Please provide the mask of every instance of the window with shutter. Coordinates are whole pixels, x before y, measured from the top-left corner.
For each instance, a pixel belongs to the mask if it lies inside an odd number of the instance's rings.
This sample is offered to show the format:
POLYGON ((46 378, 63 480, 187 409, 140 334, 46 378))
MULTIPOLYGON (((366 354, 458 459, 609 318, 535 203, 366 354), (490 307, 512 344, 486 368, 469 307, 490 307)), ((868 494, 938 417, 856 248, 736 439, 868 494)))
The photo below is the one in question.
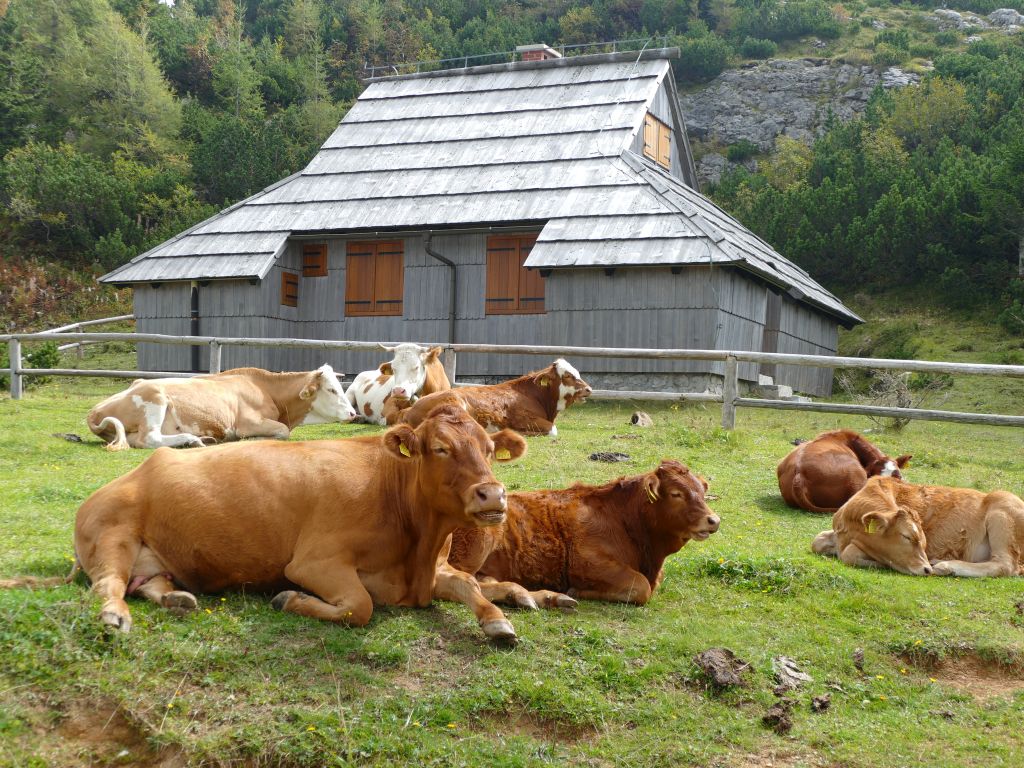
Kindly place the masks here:
POLYGON ((319 277, 328 275, 327 262, 327 244, 303 244, 303 277, 319 277))
POLYGON ((345 316, 375 316, 390 315, 401 316, 403 311, 404 273, 404 245, 402 241, 349 242, 347 246, 347 260, 345 306, 345 316))
POLYGON ((284 271, 282 273, 281 304, 285 306, 297 307, 298 301, 299 275, 295 273, 284 271))
POLYGON ((671 128, 650 114, 646 114, 644 125, 644 141, 643 154, 665 168, 670 170, 671 164, 671 128))
POLYGON ((516 236, 495 236, 487 239, 486 315, 544 313, 544 282, 538 271, 526 269, 523 265, 537 238, 536 234, 516 236))

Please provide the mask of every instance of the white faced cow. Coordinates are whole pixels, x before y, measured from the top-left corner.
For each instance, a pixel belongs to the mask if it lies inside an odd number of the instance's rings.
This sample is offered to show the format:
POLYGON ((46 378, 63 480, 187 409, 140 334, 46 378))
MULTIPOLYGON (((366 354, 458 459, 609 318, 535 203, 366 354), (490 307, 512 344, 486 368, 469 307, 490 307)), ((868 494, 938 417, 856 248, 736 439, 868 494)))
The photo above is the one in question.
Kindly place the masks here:
POLYGON ((325 364, 315 371, 276 373, 256 368, 241 368, 185 379, 137 380, 126 390, 108 398, 90 410, 87 420, 90 431, 108 442, 107 449, 201 446, 206 442, 217 442, 251 438, 269 438, 286 439, 296 425, 351 421, 356 415, 344 394, 338 377, 330 366, 325 364))
POLYGON ((404 401, 414 401, 418 396, 449 390, 451 386, 439 358, 441 347, 428 348, 412 343, 406 343, 391 347, 380 345, 386 351, 395 353, 391 361, 383 363, 376 369, 361 372, 347 389, 346 396, 362 421, 386 426, 385 406, 392 397, 400 398, 404 401))

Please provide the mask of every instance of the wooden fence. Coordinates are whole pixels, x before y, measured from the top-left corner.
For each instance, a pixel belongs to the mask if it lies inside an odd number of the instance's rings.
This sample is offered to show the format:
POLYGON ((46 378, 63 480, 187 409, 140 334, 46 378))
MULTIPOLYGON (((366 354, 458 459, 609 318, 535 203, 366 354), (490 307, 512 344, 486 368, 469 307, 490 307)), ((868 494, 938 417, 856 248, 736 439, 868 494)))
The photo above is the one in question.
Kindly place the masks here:
MULTIPOLYGON (((613 399, 716 402, 722 404, 722 425, 726 430, 735 428, 736 409, 742 407, 821 412, 1006 426, 1024 426, 1024 416, 962 412, 821 402, 804 402, 743 397, 739 395, 738 363, 743 362, 834 368, 850 368, 910 371, 935 374, 980 375, 1024 378, 1024 366, 881 359, 721 350, 650 349, 472 344, 439 344, 444 347, 442 359, 450 381, 455 382, 457 353, 488 353, 534 355, 549 357, 591 357, 636 359, 721 361, 725 363, 722 393, 694 393, 596 390, 592 395, 598 399, 613 399)), ((156 343, 180 345, 209 345, 209 373, 221 371, 221 351, 224 346, 280 347, 347 351, 380 349, 378 342, 188 336, 170 336, 157 334, 62 332, 0 335, 0 343, 7 342, 9 350, 11 397, 18 400, 22 395, 22 377, 56 375, 137 378, 190 377, 194 373, 65 369, 25 369, 22 364, 22 343, 51 341, 156 343)))

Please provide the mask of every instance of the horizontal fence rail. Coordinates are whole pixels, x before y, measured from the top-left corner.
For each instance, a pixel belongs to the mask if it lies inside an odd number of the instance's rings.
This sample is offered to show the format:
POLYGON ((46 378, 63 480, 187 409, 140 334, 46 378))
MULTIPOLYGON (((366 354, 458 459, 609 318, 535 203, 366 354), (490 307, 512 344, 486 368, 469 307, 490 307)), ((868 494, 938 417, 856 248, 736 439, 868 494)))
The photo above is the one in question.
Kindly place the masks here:
MULTIPOLYGON (((746 351, 637 348, 505 345, 465 343, 429 345, 444 347, 442 359, 450 380, 455 383, 457 353, 481 353, 556 357, 615 358, 653 360, 701 360, 725 363, 722 394, 711 392, 695 393, 595 390, 592 397, 598 399, 716 402, 722 404, 722 427, 734 429, 735 413, 738 407, 763 408, 1009 426, 1024 426, 1024 416, 969 413, 948 411, 821 402, 807 402, 739 397, 739 363, 761 363, 828 368, 878 369, 943 374, 1001 376, 1024 379, 1024 365, 1006 365, 830 356, 746 351)), ((8 343, 12 399, 22 396, 22 377, 61 375, 151 379, 200 375, 195 373, 74 369, 27 369, 23 367, 21 347, 23 342, 72 341, 83 343, 120 342, 183 345, 208 345, 210 352, 209 373, 220 372, 223 346, 239 346, 358 351, 379 350, 382 344, 393 345, 401 342, 340 341, 332 340, 193 336, 175 336, 147 333, 98 333, 55 329, 41 333, 0 335, 0 342, 8 343)), ((68 328, 132 318, 123 316, 64 327, 68 328)))

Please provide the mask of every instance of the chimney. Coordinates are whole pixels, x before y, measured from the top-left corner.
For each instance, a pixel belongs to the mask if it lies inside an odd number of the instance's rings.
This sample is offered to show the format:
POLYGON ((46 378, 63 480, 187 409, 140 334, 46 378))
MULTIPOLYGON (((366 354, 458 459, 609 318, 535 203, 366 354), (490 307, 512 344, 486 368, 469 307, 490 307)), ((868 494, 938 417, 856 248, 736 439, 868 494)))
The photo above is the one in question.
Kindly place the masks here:
POLYGON ((562 57, 560 53, 546 44, 541 43, 539 44, 521 45, 516 47, 516 52, 520 54, 520 61, 540 61, 559 58, 562 57))

